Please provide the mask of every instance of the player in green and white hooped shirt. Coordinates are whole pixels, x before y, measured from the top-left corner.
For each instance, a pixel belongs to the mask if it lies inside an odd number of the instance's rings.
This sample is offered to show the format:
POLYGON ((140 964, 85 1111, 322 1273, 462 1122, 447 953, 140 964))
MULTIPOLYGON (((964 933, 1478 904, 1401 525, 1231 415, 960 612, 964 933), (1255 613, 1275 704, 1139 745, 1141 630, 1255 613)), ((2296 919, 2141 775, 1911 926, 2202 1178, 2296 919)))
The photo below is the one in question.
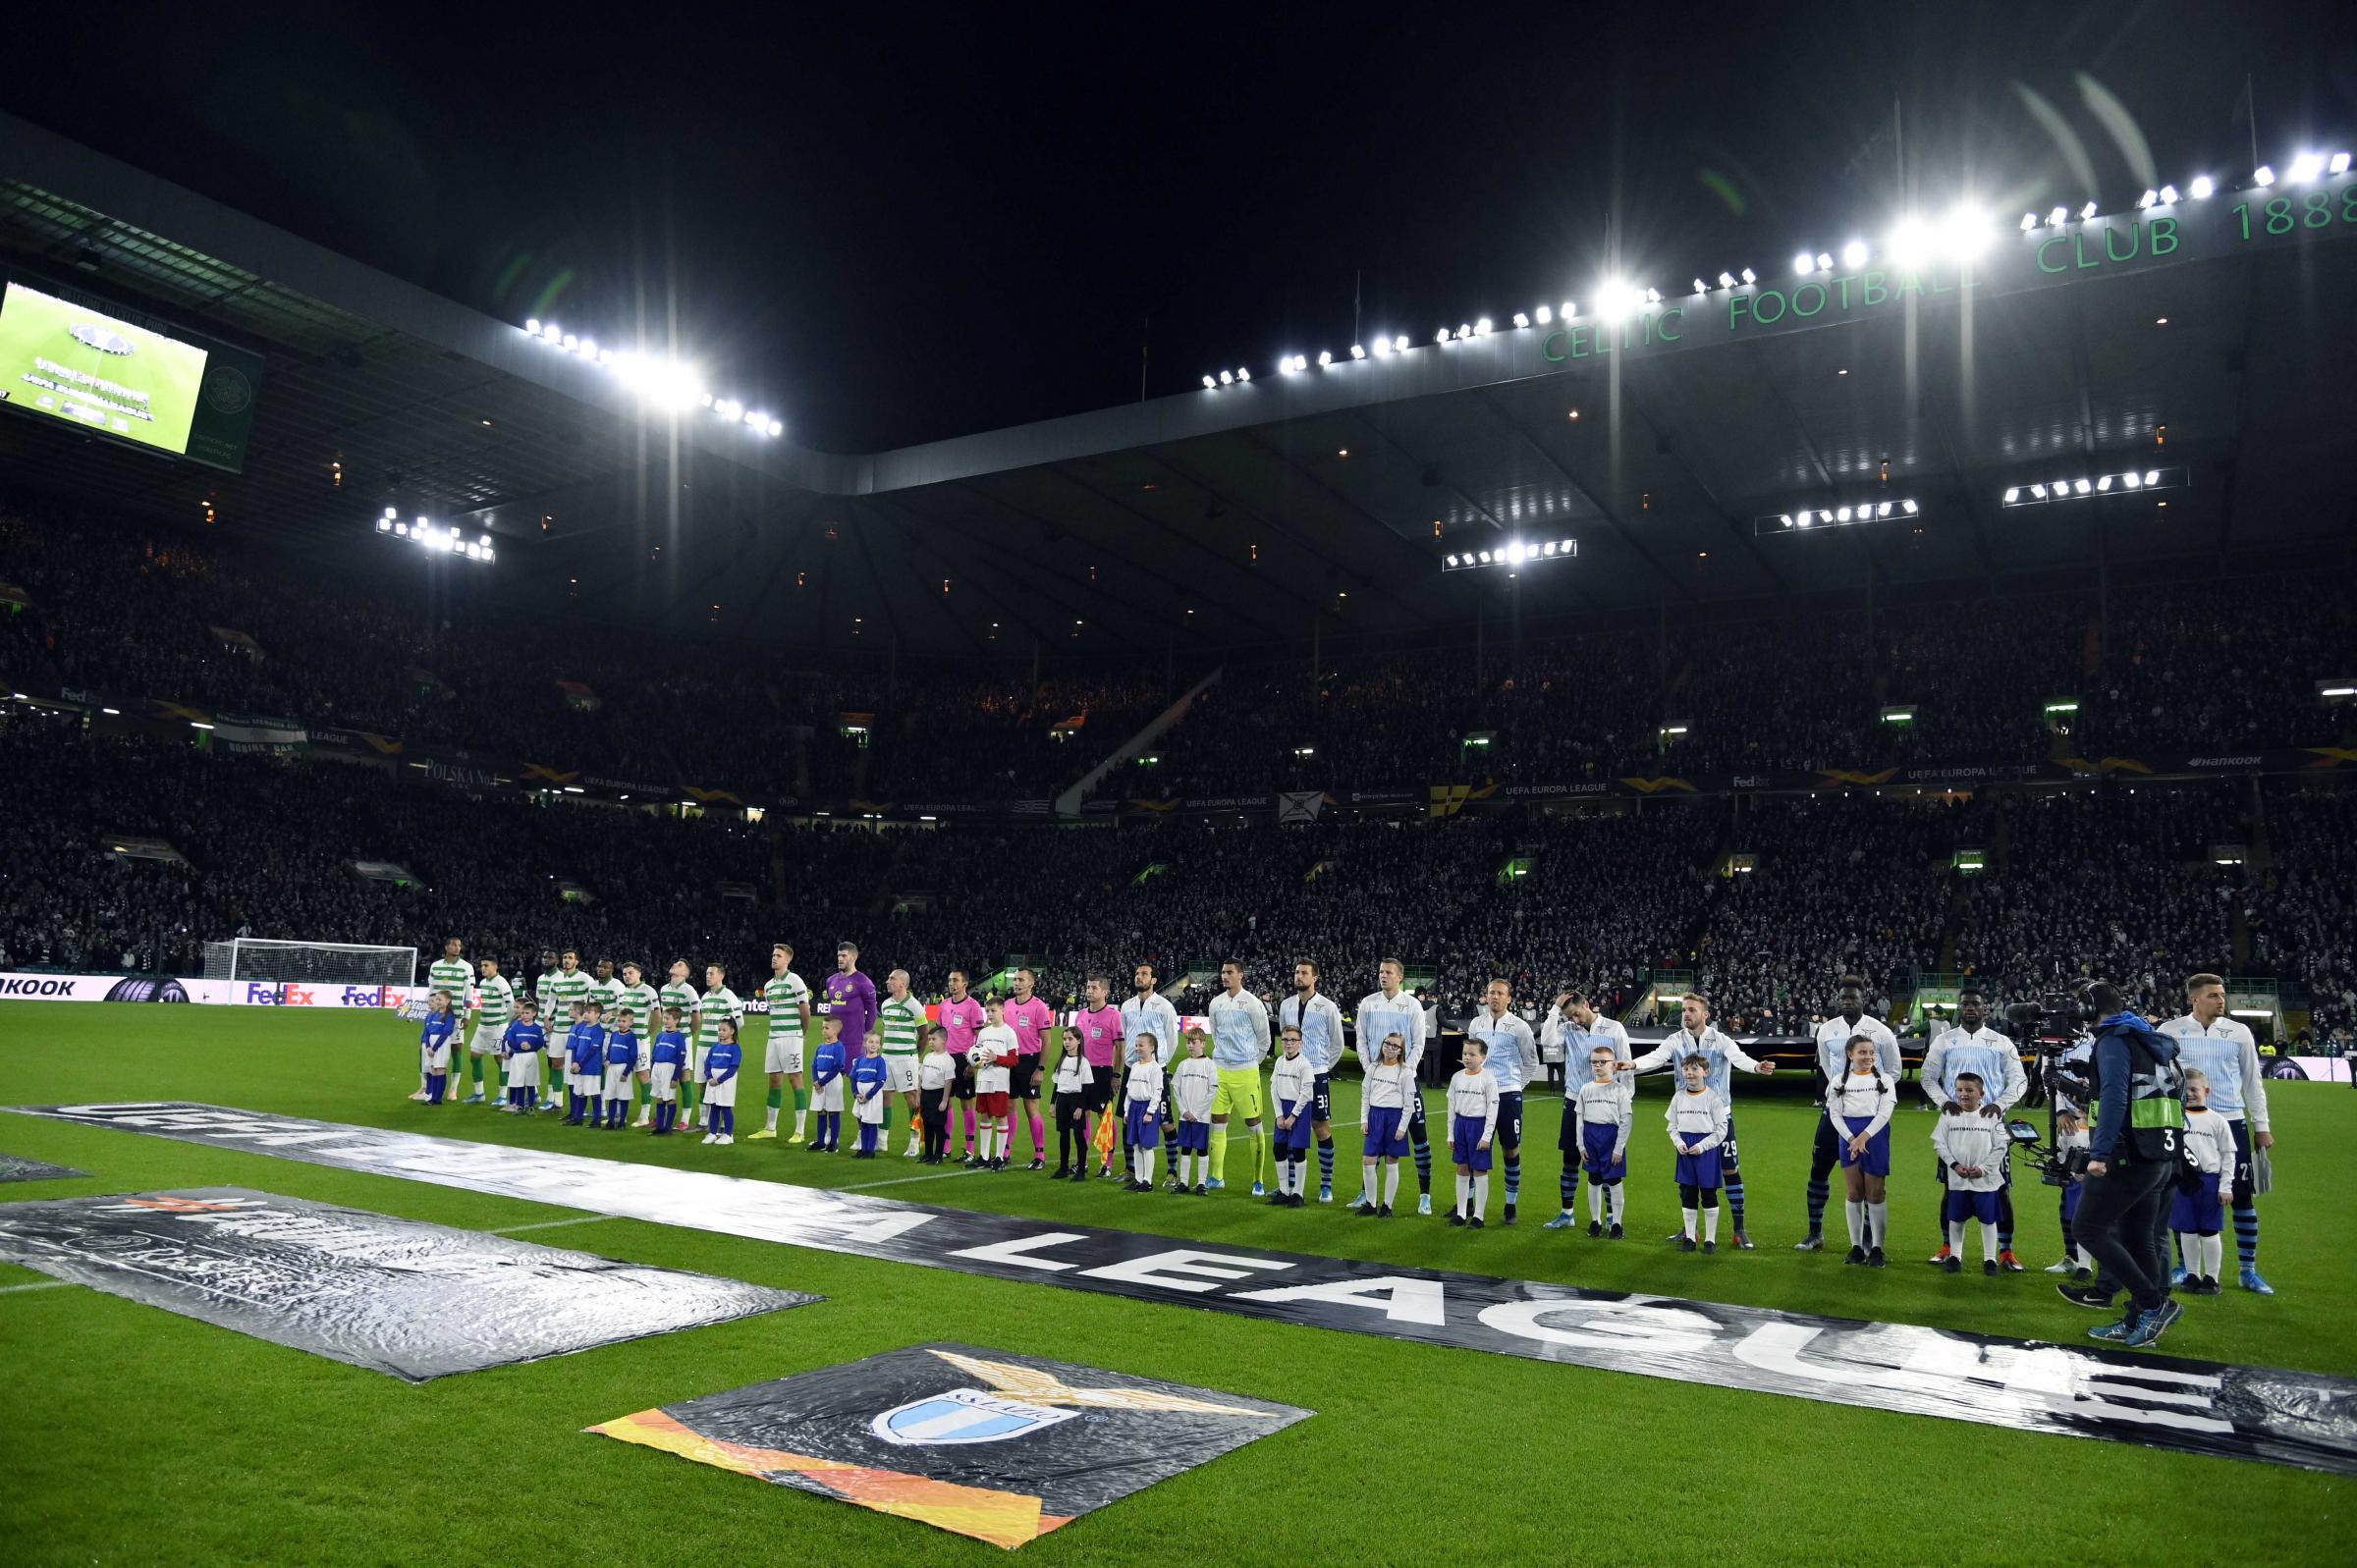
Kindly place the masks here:
POLYGON ((727 987, 725 967, 716 963, 706 966, 706 990, 698 1004, 693 1029, 691 1077, 700 1080, 707 1053, 719 1040, 719 1025, 725 1021, 735 1024, 740 1035, 742 1027, 743 1008, 740 999, 727 987))
MULTIPOLYGON (((566 1060, 566 1045, 575 1003, 585 1003, 593 998, 591 976, 580 970, 578 950, 568 947, 561 952, 557 972, 542 974, 543 1026, 548 1032, 548 1056, 552 1083, 561 1081, 566 1060)), ((544 1110, 554 1112, 561 1108, 562 1099, 553 1093, 544 1110)))
MULTIPOLYGON (((896 968, 887 976, 887 996, 878 1003, 877 1018, 882 1039, 881 1050, 888 1070, 886 1093, 899 1092, 912 1120, 918 1108, 918 1053, 928 1020, 924 1003, 910 993, 910 977, 904 969, 896 968)), ((911 1130, 904 1153, 908 1159, 918 1158, 922 1154, 921 1138, 911 1130)), ((890 1122, 889 1112, 879 1153, 888 1151, 890 1122)))
MULTIPOLYGON (((481 961, 481 973, 477 985, 477 1007, 469 1043, 469 1057, 473 1088, 466 1103, 476 1104, 487 1102, 483 1086, 485 1057, 491 1057, 494 1082, 499 1081, 502 1066, 499 1058, 508 1025, 513 1019, 516 999, 513 986, 500 971, 499 959, 487 953, 481 961)), ((504 1099, 499 1106, 506 1109, 504 1099)))
POLYGON ((804 1049, 813 1021, 809 988, 791 968, 795 949, 782 942, 772 946, 772 976, 764 985, 762 994, 767 1009, 765 1066, 769 1082, 764 1128, 749 1135, 747 1141, 775 1140, 786 1086, 791 1083, 795 1097, 794 1143, 804 1143, 808 1101, 804 1075, 804 1049))
MULTIPOLYGON (((683 1029, 692 1038, 695 1012, 700 1000, 699 994, 688 981, 689 969, 686 961, 683 958, 674 960, 668 971, 668 980, 659 993, 659 1005, 664 1008, 677 1008, 683 1029)), ((675 1076, 681 1122, 693 1125, 689 1101, 692 1081, 684 1062, 675 1076)))
MULTIPOLYGON (((634 961, 626 961, 622 966, 621 983, 609 1007, 609 1016, 613 1006, 628 1006, 638 1026, 641 1065, 639 1070, 643 1073, 654 1037, 660 1031, 661 1021, 657 1012, 658 995, 655 988, 645 983, 641 966, 634 961)), ((647 1126, 651 1123, 652 1100, 651 1093, 641 1104, 637 1126, 647 1126)))
MULTIPOLYGON (((462 956, 464 946, 462 939, 454 936, 447 939, 443 947, 443 956, 429 964, 427 982, 429 991, 447 991, 453 1000, 453 1009, 463 1026, 466 1013, 473 976, 472 966, 462 956)), ((418 1091, 410 1098, 424 1101, 426 1092, 421 1075, 418 1091)), ((448 1098, 442 1103, 457 1104, 455 1098, 448 1098)), ((462 1042, 453 1040, 454 1051, 462 1042)))
POLYGON ((604 1019, 612 1020, 619 1005, 623 982, 617 977, 614 959, 602 958, 596 963, 596 976, 592 983, 591 995, 603 1004, 604 1019))

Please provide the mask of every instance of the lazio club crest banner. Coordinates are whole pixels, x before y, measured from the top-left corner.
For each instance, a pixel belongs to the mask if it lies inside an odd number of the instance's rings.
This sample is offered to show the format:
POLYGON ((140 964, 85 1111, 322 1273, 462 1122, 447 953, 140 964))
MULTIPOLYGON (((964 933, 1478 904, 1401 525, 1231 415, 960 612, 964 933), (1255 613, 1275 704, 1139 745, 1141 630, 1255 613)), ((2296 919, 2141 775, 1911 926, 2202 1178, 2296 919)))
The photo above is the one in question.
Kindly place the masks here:
POLYGON ((1313 1414, 1300 1408, 1138 1377, 959 1344, 937 1342, 622 1417, 588 1431, 1013 1548, 1155 1483, 1202 1465, 1313 1414))

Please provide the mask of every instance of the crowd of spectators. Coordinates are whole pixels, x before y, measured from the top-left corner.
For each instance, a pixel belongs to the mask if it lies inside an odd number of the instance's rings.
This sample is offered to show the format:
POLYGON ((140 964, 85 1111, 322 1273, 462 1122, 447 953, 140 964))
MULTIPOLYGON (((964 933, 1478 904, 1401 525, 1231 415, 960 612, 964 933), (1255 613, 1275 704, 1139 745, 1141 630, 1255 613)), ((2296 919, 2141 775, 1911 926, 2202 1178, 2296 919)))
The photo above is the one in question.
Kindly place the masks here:
MULTIPOLYGON (((2357 707, 2320 704, 2319 679, 2357 673, 2357 603, 2303 594, 2294 578, 2255 578, 2222 585, 2176 577, 2091 593, 1832 603, 1535 622, 1528 635, 1327 647, 1322 657, 1243 653, 1140 764, 1113 770, 1098 796, 1224 796, 1291 788, 1394 788, 1488 778, 1530 785, 1609 777, 2032 762, 2076 752, 2211 752, 2346 740, 2357 707)), ((597 605, 553 604, 548 615, 515 615, 465 572, 423 604, 363 582, 293 591, 281 562, 238 545, 47 511, 34 516, 0 509, 0 580, 23 588, 31 608, 0 617, 0 665, 24 678, 369 730, 619 779, 727 788, 757 798, 985 799, 1046 797, 1077 781, 1212 664, 1070 662, 1056 667, 775 652, 680 629, 625 636, 582 635, 597 605)))
POLYGON ((2315 1040, 2348 1049, 2357 1038, 2357 842, 2345 792, 2294 788, 2270 792, 2264 808, 2270 866, 2261 884, 2251 891, 2249 921, 2252 952, 2268 972, 2299 980, 2311 1000, 2311 1026, 2315 1040))
POLYGON ((23 590, 30 608, 0 616, 0 667, 24 679, 374 732, 620 779, 734 789, 752 797, 1005 798, 1044 795, 1070 783, 1167 702, 1164 669, 1088 668, 1047 673, 881 659, 796 658, 688 632, 615 637, 582 633, 596 606, 551 606, 578 613, 520 616, 490 601, 462 573, 436 603, 394 601, 376 583, 348 582, 326 592, 312 575, 297 591, 280 564, 230 542, 129 529, 74 514, 33 516, 0 508, 0 580, 23 590), (1053 739, 1055 727, 1076 718, 1075 739, 1053 739))

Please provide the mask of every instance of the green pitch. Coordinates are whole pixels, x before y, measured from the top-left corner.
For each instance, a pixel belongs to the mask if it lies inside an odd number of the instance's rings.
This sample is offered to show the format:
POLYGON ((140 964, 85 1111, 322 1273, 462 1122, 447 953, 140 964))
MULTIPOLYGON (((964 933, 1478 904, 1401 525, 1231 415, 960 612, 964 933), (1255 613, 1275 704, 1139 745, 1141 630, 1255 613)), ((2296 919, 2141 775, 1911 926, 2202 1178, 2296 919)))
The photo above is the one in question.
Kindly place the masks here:
POLYGON ((121 439, 183 454, 187 449, 206 358, 205 351, 17 284, 10 284, 0 313, 0 398, 10 404, 104 431, 121 439), (55 375, 36 364, 40 359, 145 396, 149 420, 124 412, 136 400, 55 375), (65 412, 76 393, 104 402, 82 404, 97 407, 104 417, 92 423, 65 412))
MULTIPOLYGON (((12 1563, 645 1564, 672 1559, 914 1563, 1003 1561, 996 1547, 588 1435, 579 1429, 630 1412, 944 1336, 1298 1403, 1318 1417, 1022 1547, 1023 1561, 1052 1565, 1315 1562, 1342 1551, 1375 1563, 2003 1564, 2085 1561, 2099 1514, 2143 1562, 2321 1563, 2357 1560, 2357 1483, 2325 1476, 1415 1345, 783 1247, 136 1136, 0 1115, 0 1150, 92 1170, 92 1179, 0 1186, 0 1202, 227 1183, 475 1229, 584 1222, 523 1232, 543 1243, 824 1294, 814 1307, 416 1386, 0 1266, 0 1448, 10 1462, 0 1507, 12 1563)), ((1659 1239, 1676 1225, 1658 1078, 1646 1080, 1633 1140, 1627 1241, 1538 1229, 1555 1211, 1557 1101, 1533 1097, 1520 1225, 1468 1234, 1432 1219, 1358 1220, 1336 1208, 1284 1212, 1251 1202, 1238 1142, 1226 1195, 1200 1200, 967 1172, 875 1189, 879 1195, 1259 1246, 2021 1336, 2073 1337, 2095 1319, 2057 1301, 2045 1274, 1948 1277, 1923 1266, 1935 1237, 1928 1115, 1900 1116, 1891 1268, 1876 1273, 1788 1250, 1800 1232, 1812 1109, 1802 1093, 1742 1078, 1736 1086, 1754 1253, 1682 1256, 1659 1239)), ((467 1108, 413 1105, 413 1027, 364 1012, 0 1003, 13 1102, 173 1098, 830 1187, 901 1181, 919 1166, 825 1157, 742 1137, 760 1124, 760 1093, 747 1081, 734 1149, 563 1128, 467 1108)), ((2193 1300, 2165 1343, 2171 1354, 2357 1375, 2357 1266, 2345 1194, 2357 1189, 2357 1095, 2298 1084, 2274 1090, 2280 1188, 2264 1202, 2263 1264, 2282 1295, 2193 1300)), ((2036 1270, 2056 1255, 2050 1190, 2018 1184, 2021 1255, 2036 1270)), ((1338 1196, 1355 1193, 1355 1112, 1345 1094, 1338 1196)))

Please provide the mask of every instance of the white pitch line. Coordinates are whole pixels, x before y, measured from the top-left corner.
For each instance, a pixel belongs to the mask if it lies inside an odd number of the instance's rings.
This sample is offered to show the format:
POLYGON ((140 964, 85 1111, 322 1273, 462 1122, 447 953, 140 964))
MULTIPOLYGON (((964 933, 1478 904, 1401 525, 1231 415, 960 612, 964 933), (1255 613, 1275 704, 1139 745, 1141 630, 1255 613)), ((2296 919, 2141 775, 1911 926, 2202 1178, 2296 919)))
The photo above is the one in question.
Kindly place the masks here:
POLYGON ((513 1226, 496 1228, 488 1232, 492 1234, 512 1234, 600 1222, 620 1217, 601 1215, 581 1217, 521 1224, 513 1226))
POLYGON ((46 1280, 0 1287, 0 1295, 23 1293, 66 1288, 76 1282, 64 1280, 46 1280))

